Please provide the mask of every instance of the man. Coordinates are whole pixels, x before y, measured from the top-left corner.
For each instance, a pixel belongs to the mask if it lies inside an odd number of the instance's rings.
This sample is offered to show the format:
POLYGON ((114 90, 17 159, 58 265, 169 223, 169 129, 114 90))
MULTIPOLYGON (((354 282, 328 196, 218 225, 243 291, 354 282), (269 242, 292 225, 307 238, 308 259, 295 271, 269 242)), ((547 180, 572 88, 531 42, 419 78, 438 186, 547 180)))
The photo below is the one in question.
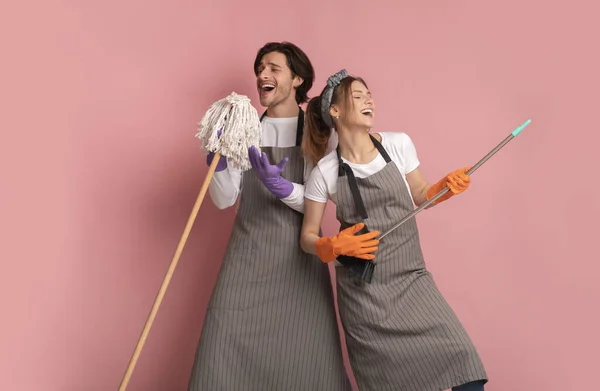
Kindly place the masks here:
MULTIPOLYGON (((216 284, 209 303, 189 386, 189 391, 254 390, 347 390, 348 386, 344 368, 328 267, 316 257, 303 252, 299 245, 304 205, 304 184, 312 168, 302 157, 300 149, 305 114, 298 105, 308 100, 307 94, 313 84, 314 70, 305 53, 294 44, 283 42, 267 44, 258 51, 254 66, 261 106, 268 108, 262 117, 262 154, 255 148, 250 148, 249 155, 253 168, 245 173, 228 166, 226 157, 219 162, 209 190, 213 203, 220 209, 231 207, 240 199, 232 233, 216 284)), ((208 155, 207 164, 211 163, 213 156, 208 155)))

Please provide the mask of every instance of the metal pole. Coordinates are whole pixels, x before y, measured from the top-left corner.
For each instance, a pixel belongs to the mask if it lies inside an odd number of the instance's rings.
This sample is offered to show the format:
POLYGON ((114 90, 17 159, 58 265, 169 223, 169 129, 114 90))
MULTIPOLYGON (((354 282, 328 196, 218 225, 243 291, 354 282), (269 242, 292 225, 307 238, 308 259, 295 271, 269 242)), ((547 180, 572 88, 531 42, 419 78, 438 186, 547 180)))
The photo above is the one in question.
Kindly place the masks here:
MULTIPOLYGON (((466 172, 469 176, 473 173, 482 165, 521 132, 531 121, 530 118, 517 128, 499 144, 466 172)), ((381 240, 424 209, 433 204, 438 199, 451 189, 447 187, 425 202, 406 216, 401 220, 382 234, 377 239, 381 240)))

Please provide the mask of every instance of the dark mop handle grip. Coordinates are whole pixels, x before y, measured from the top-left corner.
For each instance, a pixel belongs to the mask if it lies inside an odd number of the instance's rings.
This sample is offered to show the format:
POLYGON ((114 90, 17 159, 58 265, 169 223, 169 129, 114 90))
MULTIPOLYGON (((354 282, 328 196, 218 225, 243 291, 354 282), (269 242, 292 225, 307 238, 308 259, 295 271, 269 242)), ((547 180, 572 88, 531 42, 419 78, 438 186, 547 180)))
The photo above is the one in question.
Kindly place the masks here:
MULTIPOLYGON (((487 154, 478 162, 467 171, 467 174, 470 175, 474 172, 489 159, 523 130, 532 121, 529 119, 517 128, 499 144, 487 154)), ((378 240, 381 240, 411 218, 432 204, 443 195, 450 190, 446 187, 430 199, 418 207, 389 229, 379 236, 378 240)))
MULTIPOLYGON (((363 259, 356 257, 345 255, 341 255, 337 257, 337 261, 343 266, 351 273, 358 277, 365 282, 370 283, 372 279, 373 274, 376 263, 373 261, 363 259)), ((369 231, 366 225, 359 231, 354 235, 360 235, 368 233, 369 231)))

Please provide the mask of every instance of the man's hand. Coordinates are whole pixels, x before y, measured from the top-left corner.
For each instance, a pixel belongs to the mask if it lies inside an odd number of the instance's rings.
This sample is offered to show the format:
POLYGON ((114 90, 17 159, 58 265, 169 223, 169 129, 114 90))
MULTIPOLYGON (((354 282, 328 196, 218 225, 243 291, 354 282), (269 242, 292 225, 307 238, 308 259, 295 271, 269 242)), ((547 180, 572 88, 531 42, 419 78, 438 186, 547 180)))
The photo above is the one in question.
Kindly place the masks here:
POLYGON ((270 164, 267 155, 263 152, 261 155, 258 150, 254 145, 249 148, 249 159, 253 170, 257 176, 269 191, 279 199, 286 198, 293 192, 293 184, 289 181, 280 176, 286 164, 289 160, 287 157, 283 159, 275 165, 270 164))

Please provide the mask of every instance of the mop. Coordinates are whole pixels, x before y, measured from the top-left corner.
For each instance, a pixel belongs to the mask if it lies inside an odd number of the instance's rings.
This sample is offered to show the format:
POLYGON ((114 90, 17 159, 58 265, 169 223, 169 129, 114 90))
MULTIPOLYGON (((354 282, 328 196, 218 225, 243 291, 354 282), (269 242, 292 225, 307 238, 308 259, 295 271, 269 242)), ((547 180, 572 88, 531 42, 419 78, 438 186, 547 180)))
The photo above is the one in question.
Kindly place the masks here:
MULTIPOLYGON (((337 258, 339 262, 350 270, 354 274, 367 283, 371 283, 376 263, 373 261, 367 261, 351 256, 342 255, 337 258)), ((447 186, 434 196, 415 209, 390 228, 377 237, 381 241, 396 229, 426 208, 431 205, 450 190, 447 186)), ((532 121, 529 119, 514 130, 507 137, 467 171, 467 175, 471 175, 489 159, 522 131, 532 121)), ((356 235, 364 234, 368 232, 366 226, 359 232, 356 235)))
POLYGON ((243 170, 247 170, 251 167, 248 156, 248 149, 252 146, 260 146, 261 125, 258 113, 252 105, 248 97, 232 92, 230 95, 212 104, 200 122, 196 137, 201 140, 204 151, 208 153, 214 153, 214 157, 186 225, 184 231, 155 300, 118 390, 125 391, 148 335, 153 322, 175 269, 209 185, 221 156, 226 156, 228 165, 243 170))

